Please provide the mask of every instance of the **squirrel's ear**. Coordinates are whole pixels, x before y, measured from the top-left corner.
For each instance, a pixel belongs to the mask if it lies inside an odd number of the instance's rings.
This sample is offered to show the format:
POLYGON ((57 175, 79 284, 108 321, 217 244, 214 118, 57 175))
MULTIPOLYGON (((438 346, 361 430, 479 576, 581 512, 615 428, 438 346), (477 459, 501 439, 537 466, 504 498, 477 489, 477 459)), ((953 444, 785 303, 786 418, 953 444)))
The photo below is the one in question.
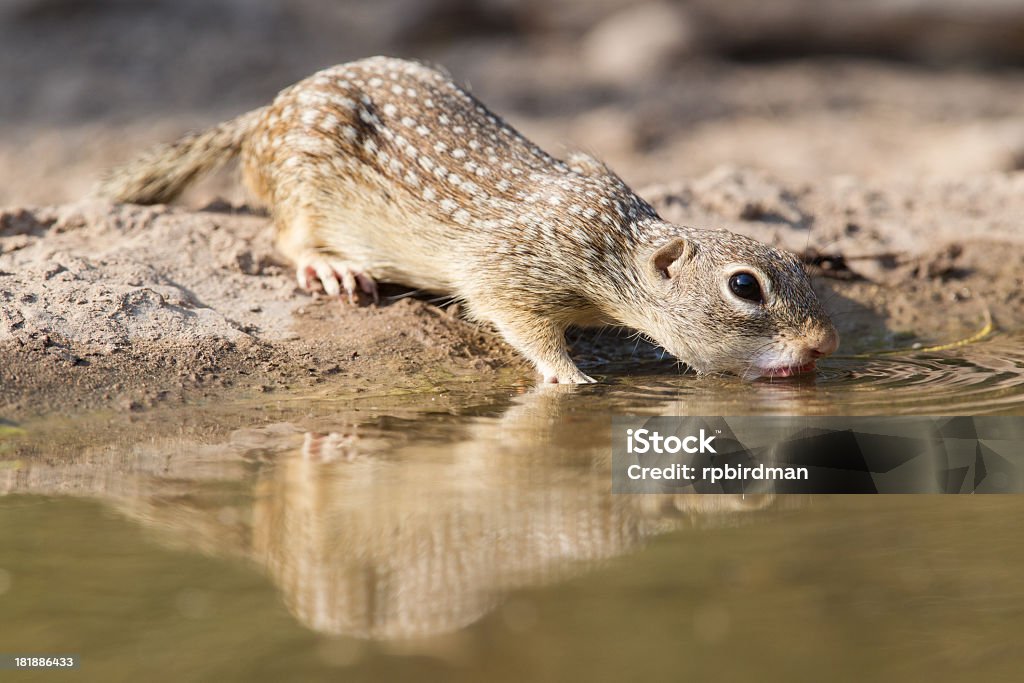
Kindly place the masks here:
POLYGON ((654 270, 663 278, 668 279, 678 274, 682 266, 692 259, 695 253, 695 245, 684 239, 678 237, 670 240, 657 249, 651 257, 650 262, 654 270))

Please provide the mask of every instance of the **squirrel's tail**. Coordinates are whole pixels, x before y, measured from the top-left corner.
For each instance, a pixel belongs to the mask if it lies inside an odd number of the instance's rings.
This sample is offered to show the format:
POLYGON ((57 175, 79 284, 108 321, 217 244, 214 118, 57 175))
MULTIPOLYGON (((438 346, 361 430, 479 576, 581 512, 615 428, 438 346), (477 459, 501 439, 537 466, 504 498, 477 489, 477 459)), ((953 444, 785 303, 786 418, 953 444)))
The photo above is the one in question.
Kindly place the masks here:
POLYGON ((262 114, 262 109, 257 109, 203 131, 187 135, 175 142, 154 147, 127 164, 108 172, 93 191, 94 196, 128 203, 149 204, 170 202, 182 193, 191 182, 237 156, 245 139, 262 114))

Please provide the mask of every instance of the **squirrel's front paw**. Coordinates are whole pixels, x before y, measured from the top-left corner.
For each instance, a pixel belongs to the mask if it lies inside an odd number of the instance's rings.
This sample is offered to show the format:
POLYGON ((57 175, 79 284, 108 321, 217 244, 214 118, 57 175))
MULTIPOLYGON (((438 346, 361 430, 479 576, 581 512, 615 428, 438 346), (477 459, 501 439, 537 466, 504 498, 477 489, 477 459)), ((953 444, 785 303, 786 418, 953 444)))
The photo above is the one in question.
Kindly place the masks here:
POLYGON ((559 372, 543 372, 543 382, 546 384, 590 384, 597 383, 597 381, 573 367, 573 372, 565 371, 559 372))

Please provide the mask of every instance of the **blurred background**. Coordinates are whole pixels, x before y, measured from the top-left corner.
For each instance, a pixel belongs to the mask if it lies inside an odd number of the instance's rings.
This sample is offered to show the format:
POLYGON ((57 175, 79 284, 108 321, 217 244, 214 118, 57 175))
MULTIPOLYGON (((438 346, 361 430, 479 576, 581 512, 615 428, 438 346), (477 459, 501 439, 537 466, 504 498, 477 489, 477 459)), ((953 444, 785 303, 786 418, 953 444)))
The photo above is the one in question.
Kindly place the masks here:
MULTIPOLYGON (((576 146, 600 156, 636 185, 700 176, 724 164, 753 168, 795 183, 846 174, 878 181, 923 176, 963 178, 975 173, 1015 171, 1024 165, 1024 3, 1011 0, 652 0, 67 0, 4 0, 0 8, 0 205, 57 203, 80 198, 103 168, 127 159, 141 148, 268 102, 278 90, 322 67, 375 54, 413 57, 444 64, 494 109, 555 154, 576 146)), ((241 201, 241 191, 225 176, 207 183, 191 201, 206 201, 217 195, 241 201)))

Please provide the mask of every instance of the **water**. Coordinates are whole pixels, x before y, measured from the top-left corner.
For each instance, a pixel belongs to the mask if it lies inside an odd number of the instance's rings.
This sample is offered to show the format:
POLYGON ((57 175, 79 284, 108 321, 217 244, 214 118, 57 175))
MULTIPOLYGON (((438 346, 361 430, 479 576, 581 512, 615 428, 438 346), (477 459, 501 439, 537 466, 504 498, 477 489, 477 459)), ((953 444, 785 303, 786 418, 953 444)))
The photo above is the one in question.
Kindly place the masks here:
POLYGON ((75 680, 682 680, 914 680, 1016 680, 1024 663, 1016 641, 1024 622, 1024 546, 1020 543, 1024 498, 1009 496, 768 497, 614 496, 609 493, 610 414, 1024 414, 1024 345, 1020 336, 998 335, 986 341, 944 351, 831 360, 814 376, 746 384, 734 379, 680 376, 671 364, 645 359, 625 378, 612 363, 608 383, 580 388, 532 388, 522 377, 486 384, 470 381, 357 393, 340 383, 315 396, 241 397, 234 403, 0 425, 0 557, 0 652, 76 653, 83 659, 75 680))

